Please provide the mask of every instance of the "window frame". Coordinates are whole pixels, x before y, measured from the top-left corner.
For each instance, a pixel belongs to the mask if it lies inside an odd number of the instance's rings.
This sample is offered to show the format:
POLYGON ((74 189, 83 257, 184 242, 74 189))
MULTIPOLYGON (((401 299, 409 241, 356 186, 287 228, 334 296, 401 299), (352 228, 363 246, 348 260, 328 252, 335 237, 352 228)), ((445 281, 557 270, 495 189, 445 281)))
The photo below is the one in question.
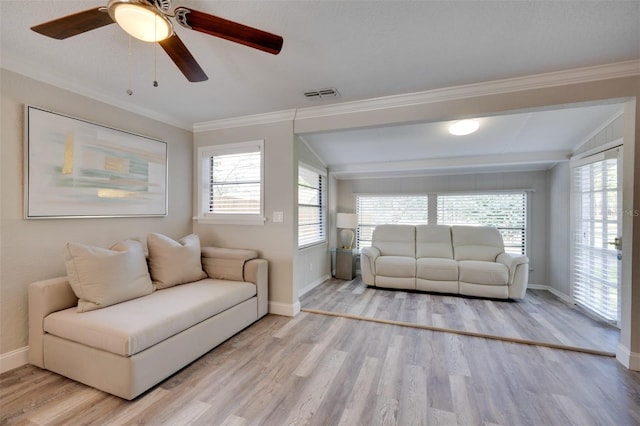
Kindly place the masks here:
MULTIPOLYGON (((363 193, 361 194, 355 194, 355 211, 357 215, 358 223, 356 230, 355 246, 359 250, 370 245, 361 246, 361 237, 363 233, 361 228, 362 226, 371 228, 377 226, 377 224, 362 224, 361 219, 360 204, 359 197, 386 198, 399 198, 422 197, 426 197, 427 207, 427 225, 431 219, 431 200, 434 195, 429 193, 415 194, 398 193, 378 194, 367 194, 363 193)), ((362 240, 369 242, 372 240, 362 240)), ((406 225, 406 222, 402 223, 406 225)))
POLYGON ((431 191, 427 193, 412 194, 408 193, 383 193, 379 194, 361 193, 354 193, 354 202, 356 210, 358 214, 358 224, 356 236, 356 247, 359 249, 364 248, 361 245, 361 218, 359 212, 359 197, 426 197, 428 208, 427 218, 428 224, 441 224, 438 221, 438 209, 439 205, 438 200, 440 196, 488 195, 513 194, 524 194, 524 254, 530 257, 530 195, 531 189, 504 189, 506 190, 464 191, 443 191, 439 192, 431 191))
MULTIPOLYGON (((310 165, 299 160, 298 165, 296 188, 297 206, 298 222, 297 227, 297 247, 299 250, 318 245, 328 243, 327 228, 327 189, 328 175, 326 171, 310 165), (320 223, 322 238, 315 241, 300 244, 300 221, 299 223, 300 213, 300 188, 299 177, 301 168, 311 172, 317 174, 321 182, 318 189, 320 204, 317 206, 320 210, 320 223)), ((317 205, 311 205, 303 204, 306 206, 314 207, 317 205)))
POLYGON ((265 178, 265 162, 264 139, 244 142, 203 146, 197 148, 197 174, 196 178, 197 186, 197 199, 196 214, 194 218, 198 223, 209 224, 263 225, 266 221, 265 214, 265 178), (255 214, 226 213, 224 214, 208 212, 205 206, 210 190, 210 183, 209 176, 204 175, 205 170, 204 163, 214 156, 258 152, 260 152, 260 212, 255 214))
MULTIPOLYGON (((434 219, 435 223, 439 224, 452 225, 439 221, 440 207, 440 198, 444 196, 482 196, 501 195, 514 194, 523 196, 524 209, 523 226, 523 234, 524 242, 522 246, 522 253, 513 253, 515 251, 507 250, 517 246, 505 246, 505 252, 510 253, 528 255, 529 251, 529 243, 530 239, 529 234, 529 191, 525 190, 492 190, 488 191, 475 191, 453 192, 440 192, 435 194, 436 212, 434 219)), ((510 228, 495 226, 500 232, 502 236, 503 230, 512 229, 510 228)))

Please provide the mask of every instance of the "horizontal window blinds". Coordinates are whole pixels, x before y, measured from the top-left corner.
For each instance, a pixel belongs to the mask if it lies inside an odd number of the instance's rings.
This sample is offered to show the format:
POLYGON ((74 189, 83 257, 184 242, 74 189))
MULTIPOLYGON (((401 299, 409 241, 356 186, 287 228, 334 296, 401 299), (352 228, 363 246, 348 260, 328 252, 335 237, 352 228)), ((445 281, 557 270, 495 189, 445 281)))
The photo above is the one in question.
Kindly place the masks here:
POLYGON ((298 171, 298 246, 301 247, 324 241, 326 240, 326 220, 325 207, 326 179, 325 175, 305 166, 300 165, 298 171))
POLYGON ((506 252, 522 254, 526 253, 526 192, 509 193, 460 194, 437 194, 437 223, 449 225, 472 225, 491 226, 495 227, 500 231, 504 241, 506 252))
POLYGON ((243 214, 248 215, 261 213, 261 151, 255 151, 209 156, 207 160, 209 164, 209 186, 208 213, 217 214, 243 214))
POLYGON ((358 216, 357 243, 358 248, 366 247, 371 245, 373 229, 378 225, 385 224, 408 224, 415 225, 428 223, 428 195, 400 196, 374 196, 358 195, 356 198, 356 212, 358 216))
POLYGON ((618 318, 618 285, 620 272, 616 248, 609 244, 618 236, 618 192, 617 159, 613 158, 580 166, 574 169, 574 200, 577 213, 574 238, 574 271, 573 294, 575 302, 609 321, 616 322, 618 318))

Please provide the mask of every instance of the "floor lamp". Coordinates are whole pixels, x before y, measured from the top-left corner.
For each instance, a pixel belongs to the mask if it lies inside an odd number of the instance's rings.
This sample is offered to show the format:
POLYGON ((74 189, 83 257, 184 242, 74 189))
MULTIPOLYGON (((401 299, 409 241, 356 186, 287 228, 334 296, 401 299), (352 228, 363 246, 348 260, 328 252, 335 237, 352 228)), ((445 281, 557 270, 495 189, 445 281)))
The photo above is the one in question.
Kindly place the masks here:
POLYGON ((353 229, 357 228, 357 215, 349 213, 337 213, 336 224, 337 228, 341 229, 340 234, 340 242, 341 248, 346 249, 350 249, 353 247, 354 235, 353 229))

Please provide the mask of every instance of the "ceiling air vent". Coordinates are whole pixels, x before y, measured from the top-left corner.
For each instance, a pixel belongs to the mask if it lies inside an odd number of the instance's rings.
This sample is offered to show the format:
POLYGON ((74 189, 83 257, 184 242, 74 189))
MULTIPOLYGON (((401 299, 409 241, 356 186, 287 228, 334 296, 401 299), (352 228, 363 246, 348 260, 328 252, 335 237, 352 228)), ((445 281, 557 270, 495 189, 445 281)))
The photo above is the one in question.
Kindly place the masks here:
POLYGON ((340 97, 340 95, 336 88, 324 88, 319 90, 309 91, 304 93, 305 97, 311 100, 318 100, 327 98, 331 98, 340 97))

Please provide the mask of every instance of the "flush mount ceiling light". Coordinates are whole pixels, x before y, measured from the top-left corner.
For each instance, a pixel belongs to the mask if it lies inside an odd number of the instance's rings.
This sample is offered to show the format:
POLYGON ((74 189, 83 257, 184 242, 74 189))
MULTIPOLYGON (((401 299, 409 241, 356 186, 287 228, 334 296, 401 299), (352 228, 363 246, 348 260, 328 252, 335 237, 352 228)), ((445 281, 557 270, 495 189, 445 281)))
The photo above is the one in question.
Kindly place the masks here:
POLYGON ((173 28, 171 23, 167 17, 159 10, 155 7, 140 0, 110 0, 107 6, 108 13, 115 22, 125 31, 132 36, 143 41, 150 42, 155 42, 165 40, 173 34, 173 28))
POLYGON ((479 126, 479 121, 470 119, 466 119, 457 121, 456 121, 449 126, 449 131, 452 135, 461 136, 470 134, 478 130, 479 126))

